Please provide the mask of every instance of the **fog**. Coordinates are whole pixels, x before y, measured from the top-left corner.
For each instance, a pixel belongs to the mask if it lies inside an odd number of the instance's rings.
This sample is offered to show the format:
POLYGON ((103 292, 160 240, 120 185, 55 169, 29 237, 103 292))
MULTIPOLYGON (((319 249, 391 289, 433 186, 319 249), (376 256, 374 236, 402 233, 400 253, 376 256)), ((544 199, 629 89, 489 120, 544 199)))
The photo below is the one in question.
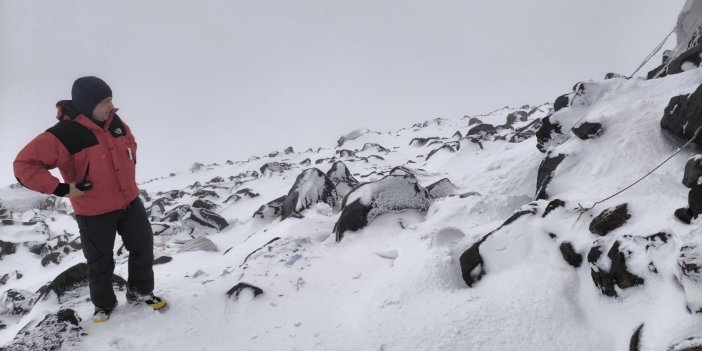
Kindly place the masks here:
MULTIPOLYGON (((672 30, 683 0, 557 1, 396 1, 370 0, 348 1, 310 0, 288 1, 43 1, 0 0, 0 187, 15 182, 10 163, 23 145, 55 123, 55 102, 69 98, 72 81, 87 74, 101 77, 111 86, 120 116, 129 124, 139 143, 138 180, 186 170, 195 161, 208 163, 243 159, 292 146, 298 151, 314 146, 334 146, 337 137, 359 127, 381 130, 395 129, 437 117, 453 118, 488 112, 506 105, 541 104, 569 91, 577 81, 603 78, 608 71, 629 75, 647 54, 672 30)), ((661 63, 659 53, 639 74, 661 63)), ((674 47, 674 35, 665 47, 674 47)))

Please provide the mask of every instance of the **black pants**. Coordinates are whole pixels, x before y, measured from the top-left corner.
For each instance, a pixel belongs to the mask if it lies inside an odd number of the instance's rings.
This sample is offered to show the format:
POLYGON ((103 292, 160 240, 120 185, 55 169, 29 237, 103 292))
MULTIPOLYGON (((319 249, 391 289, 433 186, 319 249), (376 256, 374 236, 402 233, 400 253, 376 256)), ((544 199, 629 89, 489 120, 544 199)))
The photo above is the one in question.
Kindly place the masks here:
POLYGON ((86 216, 76 215, 81 237, 83 253, 87 261, 89 278, 90 296, 94 305, 101 308, 110 308, 117 302, 112 285, 112 278, 115 265, 113 254, 114 248, 115 234, 119 233, 126 248, 129 252, 128 271, 128 289, 141 294, 150 294, 154 288, 153 259, 153 233, 145 210, 142 201, 137 197, 126 209, 95 216, 86 216))

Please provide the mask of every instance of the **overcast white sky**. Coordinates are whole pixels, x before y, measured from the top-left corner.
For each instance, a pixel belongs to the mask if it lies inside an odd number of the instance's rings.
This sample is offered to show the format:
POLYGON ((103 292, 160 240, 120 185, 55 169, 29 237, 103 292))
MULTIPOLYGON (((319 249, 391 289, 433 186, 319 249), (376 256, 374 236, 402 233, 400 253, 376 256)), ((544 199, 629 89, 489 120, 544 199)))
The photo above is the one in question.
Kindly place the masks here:
MULTIPOLYGON (((131 126, 139 144, 139 181, 187 169, 194 161, 222 163, 227 159, 238 160, 291 146, 300 151, 313 146, 333 146, 339 136, 359 127, 381 130, 395 129, 436 117, 454 118, 487 112, 506 105, 541 104, 569 91, 578 80, 601 79, 609 71, 628 75, 673 27, 684 0, 599 0, 577 1, 514 0, 420 1, 359 0, 153 1, 105 1, 83 0, 45 1, 0 0, 0 187, 14 182, 11 161, 26 142, 55 123, 55 102, 69 98, 73 79, 86 75, 98 75, 111 85, 121 117, 131 126)), ((648 65, 649 69, 660 63, 660 54, 648 65)), ((673 35, 666 47, 672 48, 676 41, 673 35)))

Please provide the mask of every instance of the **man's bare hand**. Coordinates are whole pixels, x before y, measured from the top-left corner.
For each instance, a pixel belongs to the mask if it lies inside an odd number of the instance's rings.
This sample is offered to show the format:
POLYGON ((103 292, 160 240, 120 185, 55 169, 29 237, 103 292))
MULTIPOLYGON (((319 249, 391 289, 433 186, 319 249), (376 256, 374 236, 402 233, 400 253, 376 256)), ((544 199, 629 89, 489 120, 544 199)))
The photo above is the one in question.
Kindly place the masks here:
POLYGON ((70 183, 69 186, 69 193, 65 195, 65 197, 70 198, 82 196, 85 193, 77 188, 75 183, 70 183))

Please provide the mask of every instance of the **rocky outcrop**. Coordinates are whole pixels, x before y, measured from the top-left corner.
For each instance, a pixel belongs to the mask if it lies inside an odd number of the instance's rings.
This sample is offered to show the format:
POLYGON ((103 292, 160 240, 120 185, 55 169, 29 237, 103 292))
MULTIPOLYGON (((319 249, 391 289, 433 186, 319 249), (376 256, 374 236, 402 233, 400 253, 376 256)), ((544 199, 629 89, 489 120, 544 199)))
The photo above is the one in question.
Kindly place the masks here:
POLYGON ((311 168, 304 171, 296 178, 295 182, 284 199, 281 216, 285 219, 293 215, 298 215, 303 211, 310 208, 320 202, 328 204, 332 209, 336 204, 338 195, 335 188, 335 184, 320 170, 316 168, 311 168))

